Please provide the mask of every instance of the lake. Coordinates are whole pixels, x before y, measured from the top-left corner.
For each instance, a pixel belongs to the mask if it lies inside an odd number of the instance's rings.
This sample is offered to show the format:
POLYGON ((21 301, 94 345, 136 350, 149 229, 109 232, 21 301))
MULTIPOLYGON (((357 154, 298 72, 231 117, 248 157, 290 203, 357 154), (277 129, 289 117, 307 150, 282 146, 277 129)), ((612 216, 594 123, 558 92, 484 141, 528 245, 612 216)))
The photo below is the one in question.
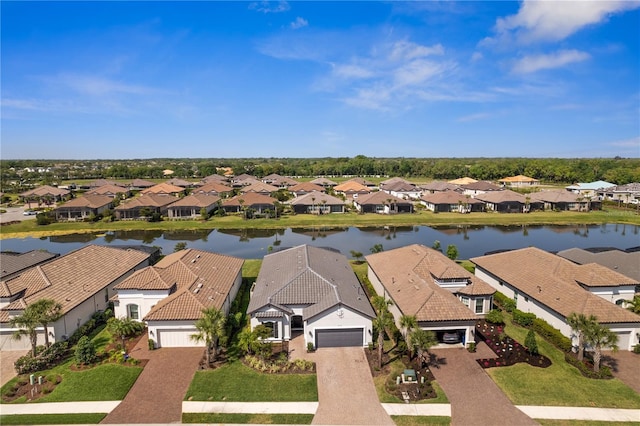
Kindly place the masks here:
POLYGON ((108 234, 76 234, 49 237, 6 239, 0 241, 0 250, 6 251, 24 252, 39 249, 43 249, 56 253, 64 254, 90 243, 102 245, 142 245, 159 246, 164 254, 172 253, 177 242, 186 242, 188 248, 194 248, 231 255, 247 259, 261 258, 271 250, 281 247, 290 247, 302 244, 334 248, 349 257, 352 250, 368 255, 374 245, 381 244, 385 250, 416 243, 431 247, 436 240, 440 242, 444 252, 449 244, 457 245, 460 260, 480 256, 491 251, 533 246, 552 252, 571 248, 612 247, 624 249, 640 246, 640 225, 604 224, 600 225, 526 226, 463 226, 441 227, 417 226, 359 228, 355 227, 330 227, 275 229, 209 230, 181 231, 118 231, 108 234))

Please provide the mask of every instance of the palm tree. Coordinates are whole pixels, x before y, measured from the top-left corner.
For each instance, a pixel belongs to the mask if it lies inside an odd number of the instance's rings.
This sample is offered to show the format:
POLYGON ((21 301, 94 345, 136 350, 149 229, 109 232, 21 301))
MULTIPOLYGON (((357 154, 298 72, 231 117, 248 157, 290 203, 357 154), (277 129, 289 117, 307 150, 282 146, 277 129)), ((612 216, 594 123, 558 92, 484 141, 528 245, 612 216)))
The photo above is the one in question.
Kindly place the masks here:
POLYGON ((202 317, 194 324, 198 332, 190 336, 191 339, 197 342, 205 342, 207 350, 207 359, 208 363, 213 362, 217 356, 218 344, 218 339, 225 337, 225 325, 226 319, 222 311, 214 307, 210 307, 202 310, 202 317))
POLYGON ((19 328, 12 335, 13 339, 20 340, 24 336, 28 336, 31 344, 31 351, 32 357, 36 357, 37 335, 37 328, 40 324, 34 312, 27 307, 22 315, 17 316, 10 319, 10 324, 12 328, 19 328))
POLYGON ((402 315, 400 318, 399 323, 401 331, 407 346, 408 356, 411 360, 412 351, 411 342, 413 333, 418 325, 415 315, 402 315))
POLYGON ((585 331, 585 341, 594 348, 593 365, 594 363, 594 372, 599 372, 601 357, 601 352, 603 347, 608 347, 614 351, 614 352, 618 350, 617 341, 618 343, 618 335, 610 329, 596 322, 588 327, 585 331))
POLYGON ((373 326, 377 333, 378 359, 378 368, 382 368, 382 359, 384 339, 385 330, 393 324, 393 317, 388 309, 393 303, 392 301, 377 295, 372 298, 372 304, 376 311, 377 315, 373 322, 373 326))
POLYGON ((123 317, 119 318, 111 317, 107 322, 107 330, 111 333, 114 338, 120 337, 122 341, 122 349, 125 350, 126 348, 126 338, 140 332, 145 328, 143 324, 132 319, 127 317, 123 317))
POLYGON ((584 357, 584 336, 586 329, 597 322, 597 318, 591 314, 588 318, 585 314, 579 314, 573 311, 566 319, 567 324, 575 331, 578 339, 578 360, 582 361, 584 357))
POLYGON ((423 360, 423 356, 425 351, 434 346, 438 343, 437 337, 434 332, 430 330, 426 330, 418 328, 411 333, 411 344, 416 350, 419 362, 423 360))
POLYGON ((640 297, 639 295, 635 295, 633 299, 629 301, 630 300, 624 300, 623 303, 627 308, 629 310, 634 313, 639 314, 640 314, 640 297))
POLYGON ((61 318, 63 314, 63 309, 61 304, 52 299, 45 298, 37 301, 28 307, 33 310, 37 320, 44 328, 45 346, 49 347, 48 325, 55 322, 61 318))

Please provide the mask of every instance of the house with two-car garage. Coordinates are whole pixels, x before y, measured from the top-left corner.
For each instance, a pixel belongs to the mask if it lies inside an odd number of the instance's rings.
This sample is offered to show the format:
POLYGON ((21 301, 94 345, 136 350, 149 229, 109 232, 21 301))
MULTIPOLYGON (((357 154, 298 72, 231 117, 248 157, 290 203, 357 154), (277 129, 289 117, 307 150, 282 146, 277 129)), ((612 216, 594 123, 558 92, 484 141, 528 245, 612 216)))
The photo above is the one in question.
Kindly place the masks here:
POLYGON ((149 339, 153 340, 156 347, 180 347, 203 346, 203 343, 193 341, 190 336, 197 332, 195 322, 202 317, 202 310, 214 307, 227 315, 242 283, 242 272, 243 259, 194 249, 186 249, 166 256, 156 264, 138 271, 116 286, 117 295, 114 299, 114 308, 116 317, 126 317, 147 323, 149 339))
POLYGON ((393 302, 389 308, 399 328, 402 315, 415 316, 419 327, 425 330, 433 331, 441 344, 458 344, 465 345, 476 340, 474 332, 476 321, 484 316, 492 307, 492 297, 495 292, 493 288, 438 251, 418 244, 407 246, 370 255, 366 257, 368 264, 368 277, 378 295, 393 302))
POLYGON ((247 312, 250 316, 252 329, 261 324, 271 329, 270 341, 288 341, 298 333, 303 333, 306 346, 310 343, 316 348, 357 346, 362 348, 372 342, 372 320, 375 314, 362 287, 345 256, 333 250, 305 245, 285 249, 265 256, 257 279, 252 288, 250 301, 247 312))

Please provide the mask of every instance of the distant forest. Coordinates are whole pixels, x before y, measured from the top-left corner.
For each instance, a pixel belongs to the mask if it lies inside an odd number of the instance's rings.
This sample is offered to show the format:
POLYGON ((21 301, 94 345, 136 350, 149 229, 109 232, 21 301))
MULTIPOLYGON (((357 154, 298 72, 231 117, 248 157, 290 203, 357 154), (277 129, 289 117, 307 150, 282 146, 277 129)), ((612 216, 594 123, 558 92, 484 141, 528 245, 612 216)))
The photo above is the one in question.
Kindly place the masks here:
POLYGON ((156 179, 163 178, 163 171, 169 169, 174 171, 173 177, 188 179, 198 179, 219 172, 220 168, 231 168, 236 175, 245 173, 260 177, 274 173, 285 176, 307 177, 316 176, 368 176, 416 178, 423 180, 449 180, 466 176, 479 180, 494 181, 508 176, 526 175, 550 184, 566 184, 604 180, 618 185, 633 182, 640 182, 640 159, 618 158, 578 158, 574 159, 556 158, 378 158, 359 155, 354 157, 296 158, 178 159, 91 160, 0 160, 2 190, 15 189, 16 184, 55 183, 77 179, 156 179))

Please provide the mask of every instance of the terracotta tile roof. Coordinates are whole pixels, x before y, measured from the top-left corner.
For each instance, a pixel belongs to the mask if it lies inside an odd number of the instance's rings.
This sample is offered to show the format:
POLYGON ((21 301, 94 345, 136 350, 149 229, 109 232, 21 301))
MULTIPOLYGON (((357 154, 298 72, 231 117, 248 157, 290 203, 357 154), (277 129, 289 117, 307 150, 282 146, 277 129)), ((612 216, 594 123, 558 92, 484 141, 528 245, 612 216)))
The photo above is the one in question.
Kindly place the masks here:
POLYGON ((469 177, 462 177, 464 178, 460 178, 448 181, 448 183, 458 185, 466 185, 472 183, 478 182, 478 181, 469 177))
POLYGON ((459 189, 459 185, 453 184, 448 182, 440 181, 433 181, 428 183, 419 185, 419 187, 425 190, 430 191, 445 191, 449 190, 453 191, 454 190, 459 189))
POLYGON ((367 297, 345 256, 331 250, 304 245, 265 255, 247 311, 250 314, 266 306, 308 305, 303 311, 303 317, 307 319, 332 307, 340 305, 348 307, 370 318, 375 316, 367 297))
POLYGON ((371 192, 369 188, 357 182, 352 181, 348 181, 334 187, 334 190, 338 192, 353 192, 364 193, 371 192))
POLYGON ((542 250, 533 247, 479 257, 471 259, 477 266, 487 271, 502 281, 516 288, 523 293, 545 305, 551 310, 556 312, 565 317, 574 312, 597 316, 599 322, 606 323, 631 322, 640 322, 640 316, 616 305, 584 289, 578 284, 578 280, 604 283, 609 279, 613 279, 612 285, 620 285, 620 280, 631 281, 630 279, 610 271, 616 275, 611 275, 600 268, 593 268, 593 265, 577 265, 565 259, 542 250))
POLYGON ((95 209, 103 207, 108 205, 113 202, 113 198, 103 195, 88 194, 83 196, 72 199, 61 205, 54 210, 62 210, 66 208, 74 208, 83 207, 95 209))
POLYGON ((243 187, 239 190, 243 193, 249 192, 266 193, 270 193, 278 191, 279 188, 265 183, 260 181, 257 181, 243 187))
POLYGON ((113 209, 116 210, 126 210, 139 208, 146 207, 161 207, 166 206, 176 201, 178 199, 172 195, 164 194, 159 194, 152 193, 146 194, 125 201, 113 209))
POLYGON ((470 190, 487 191, 485 192, 494 191, 501 191, 503 188, 486 181, 478 181, 467 184, 460 185, 463 190, 470 190))
POLYGON ((124 194, 130 192, 127 188, 120 186, 112 184, 108 184, 90 190, 85 193, 85 195, 93 195, 120 194, 124 194))
POLYGON ((242 267, 244 260, 235 257, 193 249, 188 249, 166 256, 155 265, 145 268, 145 272, 137 274, 117 285, 116 289, 138 289, 143 290, 176 288, 175 292, 151 309, 144 320, 191 320, 200 318, 202 309, 212 307, 221 308, 229 294, 242 267))
POLYGON ((243 186, 253 184, 251 183, 262 182, 254 176, 246 174, 242 174, 232 178, 232 182, 234 186, 241 185, 243 186))
POLYGON ((172 178, 166 181, 167 184, 184 188, 190 187, 194 185, 194 183, 178 178, 172 178))
POLYGON ((139 188, 146 188, 151 187, 155 185, 155 183, 147 180, 139 179, 135 179, 131 182, 130 186, 132 187, 139 188))
POLYGON ((517 202, 522 204, 526 204, 526 197, 523 195, 513 191, 509 190, 502 190, 498 191, 493 191, 476 195, 475 198, 484 202, 496 204, 510 202, 517 202))
POLYGON ((324 186, 315 184, 310 182, 304 182, 290 187, 287 189, 291 192, 311 192, 315 191, 318 192, 324 192, 325 190, 324 186))
POLYGON ((343 205, 344 201, 336 197, 327 194, 323 192, 312 192, 300 196, 290 201, 290 205, 322 205, 323 203, 327 205, 343 205))
POLYGON ((192 193, 212 193, 216 194, 219 193, 223 193, 223 194, 232 192, 234 189, 226 185, 217 181, 212 181, 193 190, 192 193))
POLYGON ((175 194, 179 193, 184 192, 185 189, 181 187, 168 184, 168 183, 164 182, 153 186, 154 187, 147 188, 141 191, 141 194, 175 194))
POLYGON ((226 184, 228 183, 228 178, 224 176, 218 174, 215 174, 204 177, 201 182, 205 184, 214 182, 226 184))
POLYGON ((195 193, 182 198, 176 201, 168 206, 169 208, 178 207, 208 207, 216 203, 222 198, 218 197, 220 196, 201 193, 195 193))
POLYGON ((253 192, 249 192, 244 194, 236 196, 224 202, 222 206, 240 206, 240 199, 244 200, 244 206, 249 207, 253 205, 272 205, 278 200, 269 196, 262 194, 253 192))
MULTIPOLYGON (((51 253, 45 250, 34 250, 24 253, 20 253, 0 252, 0 264, 1 266, 0 279, 35 266, 53 259, 59 256, 59 254, 51 253)), ((0 288, 0 297, 8 297, 10 294, 5 295, 0 288)))
POLYGON ((578 198, 581 198, 581 195, 579 194, 564 190, 556 191, 548 190, 550 191, 543 191, 535 192, 530 194, 530 198, 532 201, 536 201, 552 203, 574 203, 578 202, 578 198))
POLYGON ((460 203, 465 204, 482 204, 482 201, 471 198, 459 193, 459 192, 447 190, 447 191, 426 194, 421 197, 421 200, 430 203, 438 205, 439 204, 455 205, 460 203))
POLYGON ((323 177, 319 177, 309 182, 312 183, 324 186, 333 186, 337 185, 337 183, 329 179, 323 177))
POLYGON ((381 282, 400 311, 406 315, 415 315, 418 321, 438 321, 471 320, 477 319, 476 315, 468 308, 450 291, 441 287, 434 280, 434 276, 443 279, 457 278, 460 282, 466 280, 469 284, 466 289, 476 294, 489 295, 495 292, 489 285, 478 278, 473 276, 466 270, 437 251, 418 244, 403 247, 366 256, 369 267, 381 282), (470 289, 471 284, 476 287, 470 289))
POLYGON ((91 189, 100 187, 106 185, 114 185, 124 187, 124 185, 118 182, 110 180, 102 179, 97 179, 97 180, 90 182, 88 186, 91 189))
POLYGON ((69 190, 61 189, 47 185, 44 185, 22 193, 19 195, 23 197, 40 196, 65 196, 71 193, 69 190))
POLYGON ((518 175, 516 176, 506 177, 502 179, 499 179, 499 182, 511 183, 514 182, 539 182, 539 180, 526 176, 522 175, 518 175))
POLYGON ((412 204, 411 202, 392 195, 387 193, 383 191, 377 191, 369 194, 360 195, 357 200, 357 204, 364 205, 385 205, 391 203, 396 204, 400 204, 405 205, 412 204))
POLYGON ((374 183, 363 178, 359 177, 355 177, 355 178, 350 179, 344 183, 349 182, 355 182, 367 187, 372 187, 376 186, 374 183))
POLYGON ((51 298, 62 304, 64 314, 81 303, 144 262, 148 261, 149 254, 137 250, 116 248, 94 245, 89 245, 55 259, 48 263, 38 266, 27 271, 18 277, 7 282, 12 294, 17 294, 17 291, 24 291, 23 300, 28 305, 42 298, 51 298))

